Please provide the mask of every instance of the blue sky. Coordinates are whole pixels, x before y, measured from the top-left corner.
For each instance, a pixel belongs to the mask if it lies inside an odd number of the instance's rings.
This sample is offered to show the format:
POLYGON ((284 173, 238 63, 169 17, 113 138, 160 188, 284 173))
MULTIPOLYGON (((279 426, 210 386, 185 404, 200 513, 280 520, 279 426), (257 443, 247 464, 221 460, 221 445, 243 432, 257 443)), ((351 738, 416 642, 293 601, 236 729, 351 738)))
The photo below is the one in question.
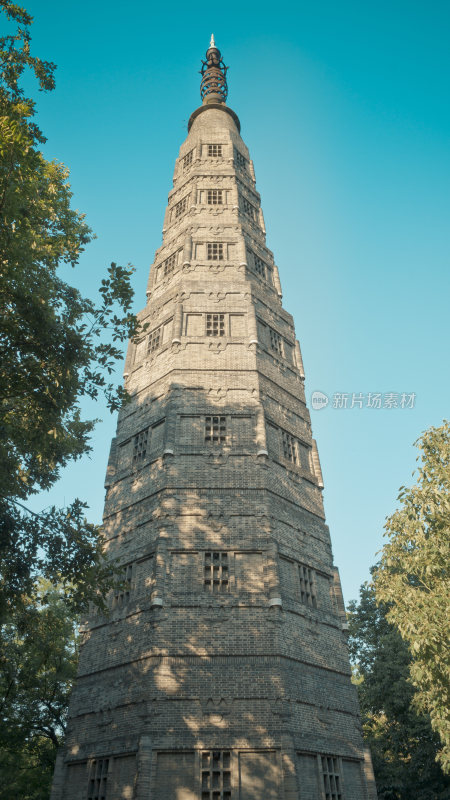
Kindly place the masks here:
MULTIPOLYGON (((48 139, 44 154, 70 166, 75 207, 83 211, 97 235, 73 273, 67 268, 67 278, 92 296, 110 261, 135 264, 136 311, 144 305, 148 269, 160 241, 163 216, 179 146, 185 137, 188 115, 200 104, 198 71, 212 31, 229 67, 229 104, 240 117, 243 137, 253 157, 267 227, 267 241, 279 266, 286 309, 293 313, 305 363, 307 396, 318 389, 331 398, 327 408, 311 412, 325 479, 325 507, 346 600, 356 597, 383 542, 383 519, 394 510, 399 486, 412 482, 416 453, 411 444, 423 430, 449 416, 448 315, 450 249, 448 227, 450 171, 449 51, 450 5, 446 2, 332 2, 191 4, 175 1, 168 4, 30 0, 26 7, 34 16, 33 53, 58 64, 56 92, 37 96, 40 124, 48 139), (355 393, 416 393, 415 408, 333 408, 331 399, 336 392, 355 393)), ((34 507, 70 501, 77 495, 89 502, 91 520, 100 521, 103 503, 103 478, 115 421, 99 406, 85 411, 103 419, 94 435, 94 455, 67 469, 50 495, 36 498, 34 507)))

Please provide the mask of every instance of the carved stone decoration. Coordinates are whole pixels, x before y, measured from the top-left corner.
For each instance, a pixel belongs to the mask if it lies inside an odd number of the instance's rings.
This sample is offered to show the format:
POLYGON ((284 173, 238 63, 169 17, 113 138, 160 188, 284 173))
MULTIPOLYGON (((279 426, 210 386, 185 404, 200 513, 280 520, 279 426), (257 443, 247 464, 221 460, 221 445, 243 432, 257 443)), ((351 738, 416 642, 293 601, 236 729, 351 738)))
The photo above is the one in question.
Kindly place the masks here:
POLYGON ((144 729, 151 729, 154 724, 163 713, 163 701, 158 697, 153 697, 147 700, 143 700, 137 707, 136 713, 142 722, 144 729))
POLYGON ((228 462, 229 456, 229 452, 222 452, 214 453, 212 452, 205 455, 204 459, 207 465, 212 469, 218 469, 224 466, 228 462))
POLYGON ((267 617, 265 621, 265 626, 275 634, 276 634, 277 630, 281 628, 286 624, 285 613, 282 607, 277 604, 269 607, 267 617))
POLYGON ((222 728, 227 722, 227 718, 230 714, 229 706, 225 699, 218 699, 209 698, 207 702, 202 704, 202 712, 204 720, 206 723, 214 727, 222 728))
POLYGON ((112 728, 114 722, 113 713, 111 707, 106 707, 99 712, 97 720, 97 727, 105 731, 112 728))
POLYGON ((219 274, 223 272, 225 272, 224 271, 228 265, 226 265, 222 263, 217 263, 215 262, 209 265, 209 272, 213 274, 219 274))
POLYGON ((223 531, 224 527, 228 527, 229 523, 229 519, 227 515, 223 513, 217 514, 212 513, 214 512, 209 511, 207 515, 207 523, 210 528, 216 532, 223 531))
POLYGON ((306 628, 309 634, 317 638, 320 634, 319 626, 319 622, 317 618, 310 617, 307 621, 306 624, 306 628))
POLYGON ((328 728, 332 721, 332 717, 330 709, 328 706, 318 706, 316 713, 316 718, 318 723, 324 728, 328 728))
POLYGON ((120 623, 116 622, 111 626, 109 633, 109 637, 111 640, 115 640, 116 638, 120 636, 121 631, 122 627, 120 623))
POLYGON ((177 294, 174 298, 174 305, 182 305, 187 301, 188 301, 191 295, 191 292, 182 288, 177 294))
POLYGON ((210 606, 210 607, 205 609, 205 614, 204 619, 205 623, 209 624, 218 625, 222 625, 230 620, 230 611, 223 606, 215 607, 210 606))
POLYGON ((218 354, 223 351, 227 347, 227 343, 224 342, 219 340, 215 340, 213 341, 209 341, 208 344, 208 349, 210 353, 218 354))
POLYGON ((207 391, 207 397, 212 403, 217 402, 221 402, 227 399, 228 391, 222 387, 216 388, 211 387, 207 391))
POLYGON ((284 697, 278 697, 272 707, 272 712, 274 716, 279 717, 281 721, 286 722, 290 720, 292 716, 292 712, 291 708, 292 702, 290 698, 284 697))

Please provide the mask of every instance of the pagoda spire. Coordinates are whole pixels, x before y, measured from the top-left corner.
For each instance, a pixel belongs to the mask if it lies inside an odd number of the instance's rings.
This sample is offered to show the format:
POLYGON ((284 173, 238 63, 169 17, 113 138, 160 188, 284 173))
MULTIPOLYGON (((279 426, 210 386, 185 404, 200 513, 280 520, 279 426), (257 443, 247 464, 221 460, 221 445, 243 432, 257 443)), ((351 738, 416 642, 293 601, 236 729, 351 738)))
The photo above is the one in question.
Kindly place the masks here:
POLYGON ((206 60, 202 60, 202 67, 200 71, 202 76, 200 92, 203 104, 218 103, 225 103, 227 98, 228 90, 226 75, 228 68, 224 63, 220 51, 215 45, 214 34, 212 34, 209 47, 205 55, 206 60))

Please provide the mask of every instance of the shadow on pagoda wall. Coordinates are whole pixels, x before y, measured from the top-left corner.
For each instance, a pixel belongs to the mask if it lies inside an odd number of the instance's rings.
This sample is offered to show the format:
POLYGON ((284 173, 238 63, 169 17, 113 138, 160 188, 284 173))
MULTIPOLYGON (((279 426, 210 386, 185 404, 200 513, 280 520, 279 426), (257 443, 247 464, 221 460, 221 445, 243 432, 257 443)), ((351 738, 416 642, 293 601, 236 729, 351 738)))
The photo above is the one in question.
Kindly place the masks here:
MULTIPOLYGON (((313 704, 323 707, 327 684, 305 690, 305 679, 312 685, 313 673, 294 661, 284 664, 281 655, 324 668, 333 658, 348 671, 340 643, 330 657, 330 639, 317 636, 321 613, 284 599, 273 533, 278 537, 276 518, 292 514, 292 505, 282 508, 294 490, 287 470, 278 467, 274 477, 270 461, 257 455, 259 447, 255 405, 212 403, 209 395, 196 389, 195 396, 184 404, 172 392, 166 400, 128 407, 119 429, 125 434, 113 447, 109 466, 104 528, 107 553, 122 566, 123 585, 108 597, 109 616, 92 615, 85 632, 80 661, 80 678, 72 700, 68 746, 73 755, 81 748, 90 757, 95 757, 99 739, 111 741, 126 734, 130 741, 149 733, 161 749, 172 747, 175 740, 195 749, 275 747, 286 728, 317 736, 318 727, 326 742, 333 721, 320 722, 313 704), (225 418, 225 442, 206 442, 207 417, 225 418), (283 596, 283 608, 269 605, 270 598, 283 596), (275 490, 278 500, 266 492, 269 487, 275 490)), ((355 750, 354 735, 349 724, 336 733, 344 751, 355 750)))

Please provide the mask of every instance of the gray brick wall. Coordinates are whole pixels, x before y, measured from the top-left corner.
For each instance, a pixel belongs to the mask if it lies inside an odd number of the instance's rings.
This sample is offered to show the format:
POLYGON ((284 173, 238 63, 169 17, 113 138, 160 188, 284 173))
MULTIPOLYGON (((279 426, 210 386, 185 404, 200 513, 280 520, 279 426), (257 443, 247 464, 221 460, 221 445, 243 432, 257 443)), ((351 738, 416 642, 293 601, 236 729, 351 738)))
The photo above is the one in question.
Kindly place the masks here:
POLYGON ((369 767, 363 770, 364 754, 355 690, 351 683, 344 622, 345 613, 322 502, 322 481, 305 400, 303 367, 292 318, 281 306, 281 287, 272 252, 266 247, 264 222, 251 159, 231 116, 219 108, 207 108, 195 118, 175 165, 174 181, 164 219, 163 240, 150 271, 146 306, 139 316, 149 326, 139 342, 129 344, 124 380, 133 400, 121 412, 108 463, 104 520, 107 553, 125 566, 128 583, 126 593, 109 599, 110 613, 104 618, 95 613, 85 622, 78 680, 72 697, 67 738, 55 777, 52 800, 88 798, 88 780, 93 759, 109 759, 106 800, 203 800, 220 797, 225 800, 325 800, 321 756, 331 756, 340 769, 345 800, 367 800, 375 796, 369 767), (222 156, 209 157, 207 144, 221 144, 222 156))

